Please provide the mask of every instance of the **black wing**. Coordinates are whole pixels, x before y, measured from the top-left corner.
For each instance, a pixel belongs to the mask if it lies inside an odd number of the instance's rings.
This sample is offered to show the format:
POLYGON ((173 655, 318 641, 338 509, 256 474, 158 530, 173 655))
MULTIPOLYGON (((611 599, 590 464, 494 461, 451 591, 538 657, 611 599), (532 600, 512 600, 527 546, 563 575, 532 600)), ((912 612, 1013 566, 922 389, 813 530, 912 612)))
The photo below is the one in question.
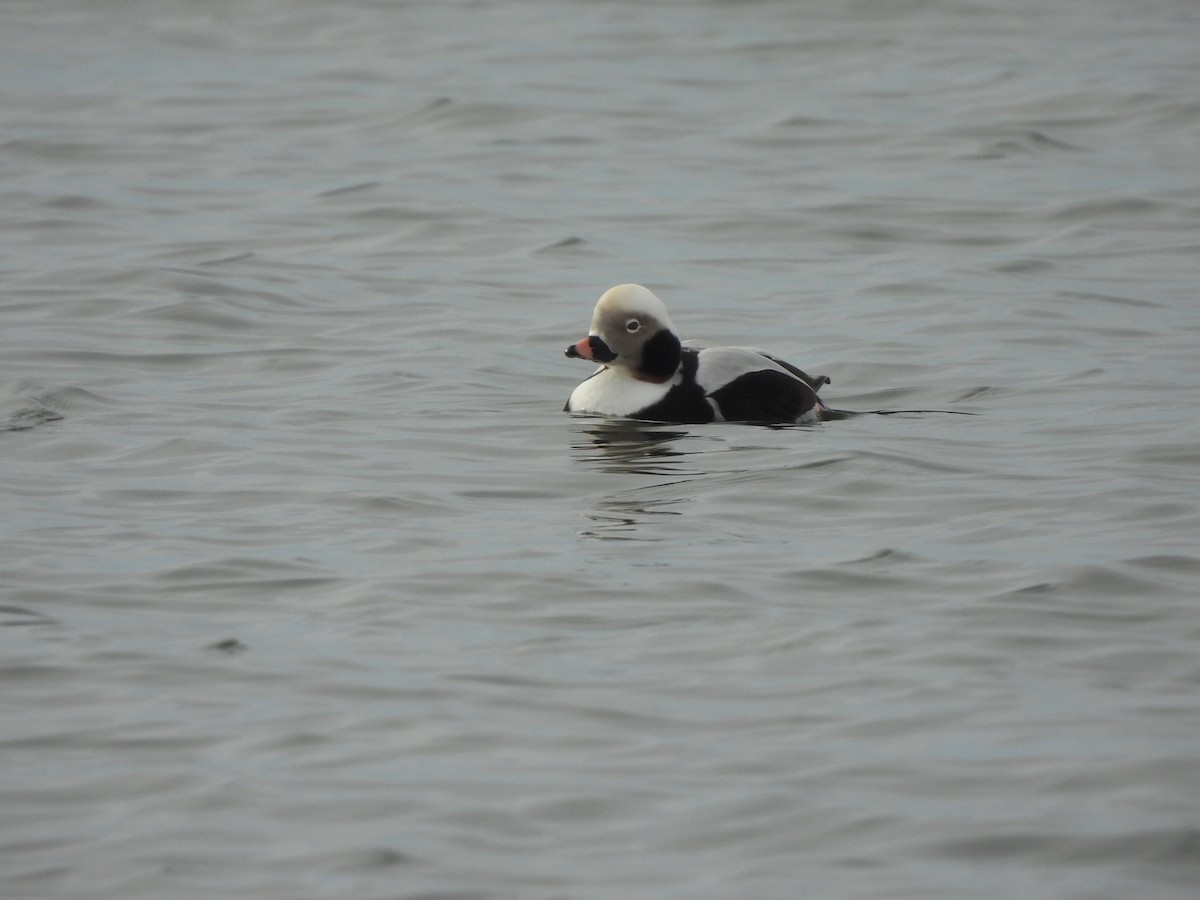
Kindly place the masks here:
POLYGON ((782 371, 763 369, 742 374, 708 395, 718 406, 723 417, 728 421, 770 423, 794 423, 819 405, 816 390, 802 373, 795 377, 782 371))
POLYGON ((769 353, 763 351, 759 351, 764 356, 783 368, 795 375, 802 380, 812 388, 814 392, 819 391, 820 387, 826 384, 831 383, 831 379, 824 375, 820 376, 812 377, 797 367, 769 353))

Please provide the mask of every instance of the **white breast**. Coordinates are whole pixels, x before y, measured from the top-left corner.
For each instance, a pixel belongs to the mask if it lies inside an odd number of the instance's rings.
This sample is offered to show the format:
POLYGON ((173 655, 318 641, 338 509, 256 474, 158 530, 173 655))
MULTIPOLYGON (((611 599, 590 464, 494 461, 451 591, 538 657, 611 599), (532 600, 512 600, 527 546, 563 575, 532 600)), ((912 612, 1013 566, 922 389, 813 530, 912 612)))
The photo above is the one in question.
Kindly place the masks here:
POLYGON ((627 417, 661 400, 680 377, 678 373, 672 381, 660 384, 642 381, 631 377, 620 367, 607 367, 578 385, 572 393, 568 402, 568 410, 574 412, 587 412, 616 417, 627 417))

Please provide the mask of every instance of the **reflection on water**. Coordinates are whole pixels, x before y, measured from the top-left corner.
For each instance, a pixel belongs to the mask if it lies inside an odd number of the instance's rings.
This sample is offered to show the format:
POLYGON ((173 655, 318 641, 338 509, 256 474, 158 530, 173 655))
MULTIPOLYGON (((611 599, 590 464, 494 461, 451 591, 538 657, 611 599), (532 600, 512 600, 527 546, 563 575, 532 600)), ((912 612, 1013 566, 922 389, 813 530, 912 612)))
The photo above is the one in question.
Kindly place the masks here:
POLYGON ((578 461, 594 464, 600 471, 622 473, 657 475, 702 475, 703 470, 683 466, 686 457, 692 456, 702 451, 680 449, 679 444, 686 440, 695 440, 700 437, 680 427, 666 427, 660 423, 650 423, 631 420, 598 420, 582 430, 582 434, 571 445, 578 461))
POLYGON ((683 516, 683 504, 692 502, 699 496, 733 490, 742 495, 748 485, 772 481, 784 470, 814 463, 797 463, 797 453, 804 458, 817 451, 824 465, 824 451, 803 440, 791 440, 803 433, 813 434, 818 425, 752 425, 736 423, 719 423, 693 427, 627 420, 588 420, 575 434, 572 443, 574 458, 606 474, 629 476, 651 476, 651 480, 621 479, 620 488, 591 501, 591 509, 585 515, 594 525, 581 536, 629 540, 656 540, 644 526, 664 522, 663 516, 683 516))
POLYGON ((39 404, 22 408, 9 415, 4 421, 0 421, 0 431, 22 431, 29 430, 43 424, 61 421, 64 416, 39 404))
POLYGON ((673 508, 687 501, 687 491, 679 492, 672 489, 707 473, 694 464, 696 458, 705 448, 681 449, 685 441, 700 441, 702 437, 683 428, 632 420, 596 420, 590 422, 576 436, 571 447, 577 460, 595 467, 598 471, 611 474, 673 476, 671 480, 622 490, 593 501, 590 510, 584 514, 593 526, 580 532, 580 536, 609 540, 648 540, 647 535, 639 529, 652 517, 683 515, 681 510, 673 508), (665 488, 668 496, 660 496, 665 488))
POLYGON ((578 532, 581 536, 606 540, 663 540, 663 537, 649 537, 640 530, 648 518, 656 516, 679 516, 683 514, 682 510, 670 508, 686 502, 686 497, 648 498, 635 491, 603 498, 594 502, 592 509, 584 514, 594 527, 578 532))

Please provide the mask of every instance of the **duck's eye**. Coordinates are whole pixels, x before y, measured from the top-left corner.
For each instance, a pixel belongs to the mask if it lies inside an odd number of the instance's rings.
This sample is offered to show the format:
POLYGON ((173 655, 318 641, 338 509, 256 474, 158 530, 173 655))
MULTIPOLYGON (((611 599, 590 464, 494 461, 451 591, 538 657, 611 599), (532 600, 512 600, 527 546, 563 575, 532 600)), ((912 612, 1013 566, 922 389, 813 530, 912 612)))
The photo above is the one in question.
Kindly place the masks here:
POLYGON ((628 319, 625 324, 626 331, 629 333, 637 332, 641 328, 639 320, 635 319, 628 319))

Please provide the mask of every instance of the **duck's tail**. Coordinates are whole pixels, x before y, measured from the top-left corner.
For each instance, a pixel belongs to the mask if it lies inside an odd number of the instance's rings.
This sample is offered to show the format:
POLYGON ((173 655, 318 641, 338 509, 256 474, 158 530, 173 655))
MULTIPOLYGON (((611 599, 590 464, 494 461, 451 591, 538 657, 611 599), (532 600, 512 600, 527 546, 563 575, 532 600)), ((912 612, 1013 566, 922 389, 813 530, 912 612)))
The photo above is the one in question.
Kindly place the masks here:
POLYGON ((844 419, 858 416, 871 415, 887 416, 891 415, 910 414, 922 415, 927 414, 938 414, 972 416, 978 415, 978 413, 954 410, 934 409, 889 409, 858 411, 835 409, 826 407, 821 410, 821 419, 844 419))

